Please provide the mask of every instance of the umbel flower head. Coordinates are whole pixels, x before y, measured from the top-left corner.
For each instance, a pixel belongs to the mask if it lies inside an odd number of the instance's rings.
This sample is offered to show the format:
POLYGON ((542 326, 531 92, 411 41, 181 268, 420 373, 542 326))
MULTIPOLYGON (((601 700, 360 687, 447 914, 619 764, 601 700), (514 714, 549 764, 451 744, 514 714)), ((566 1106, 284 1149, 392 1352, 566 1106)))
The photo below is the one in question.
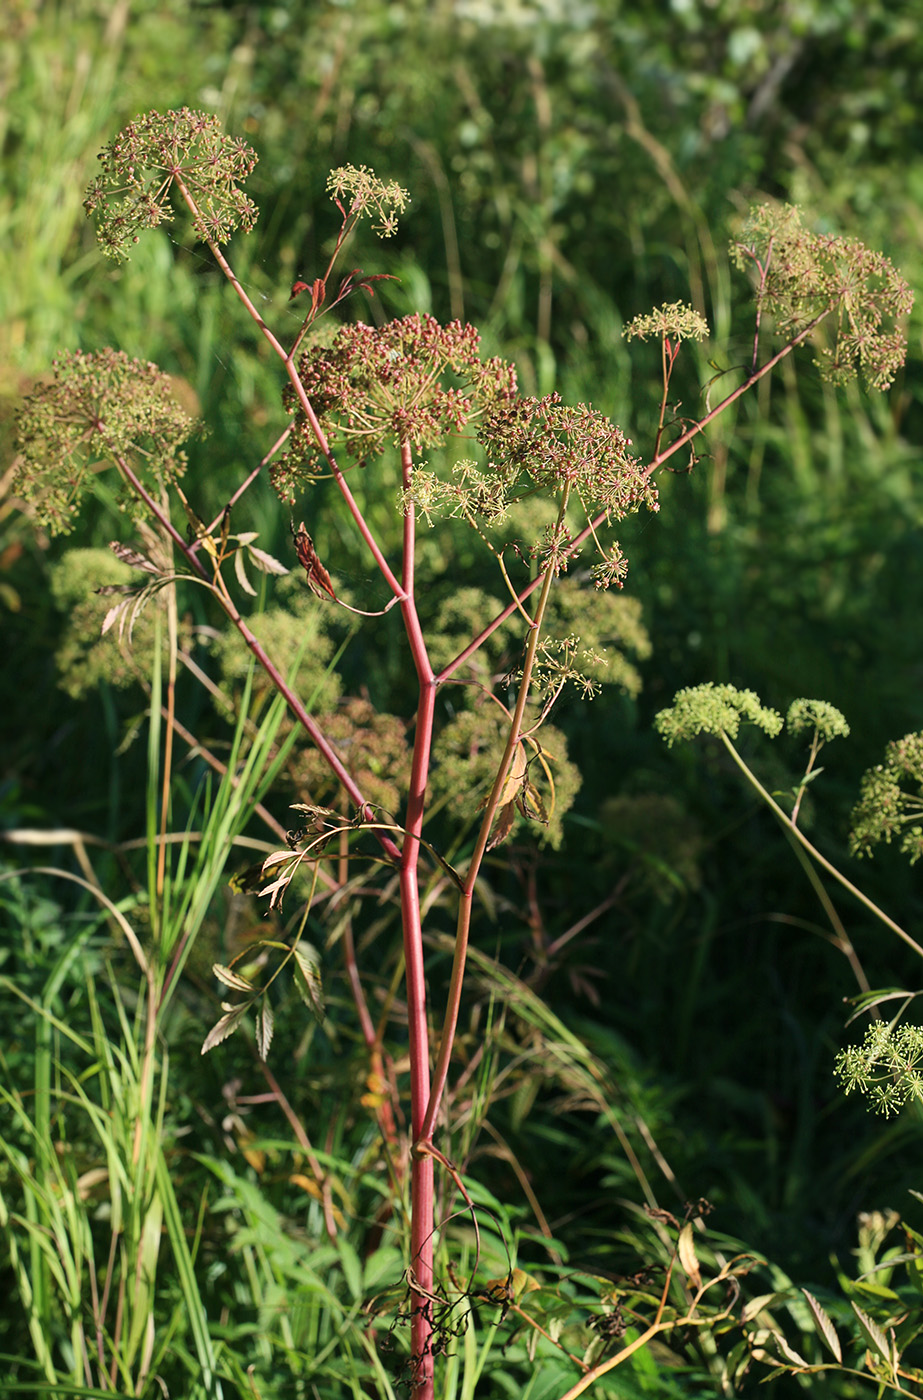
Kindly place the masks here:
POLYGON ((477 436, 486 449, 492 468, 518 496, 540 486, 557 493, 566 484, 581 498, 590 513, 602 511, 619 520, 643 504, 657 510, 657 491, 630 450, 631 442, 619 428, 600 413, 583 404, 567 407, 556 393, 540 398, 519 398, 494 410, 481 427, 477 436))
POLYGON ((867 1028, 862 1043, 848 1048, 837 1055, 836 1074, 848 1094, 856 1090, 867 1097, 875 1110, 887 1117, 900 1111, 906 1104, 923 1099, 923 1028, 908 1023, 895 1027, 879 1020, 867 1028))
MULTIPOLYGON (((542 399, 513 396, 487 413, 476 434, 488 457, 486 468, 471 460, 456 462, 450 482, 424 470, 416 470, 403 498, 405 509, 416 505, 428 518, 437 512, 464 519, 477 528, 498 524, 515 503, 540 497, 579 502, 588 520, 601 516, 619 521, 644 505, 655 511, 659 508, 657 490, 638 460, 629 452, 630 440, 607 418, 583 404, 569 407, 555 393, 542 399)), ((530 552, 557 576, 566 571, 575 556, 570 530, 560 521, 549 524, 530 552)), ((591 526, 601 558, 591 571, 598 589, 623 582, 628 567, 617 541, 604 548, 591 526)))
MULTIPOLYGON (((361 464, 384 451, 387 446, 409 444, 415 451, 434 448, 500 403, 510 402, 516 391, 515 368, 498 358, 480 359, 480 336, 474 327, 455 321, 443 326, 430 315, 414 314, 377 328, 360 323, 342 327, 330 346, 314 346, 301 357, 297 373, 330 443, 344 446, 348 455, 361 464)), ((288 386, 284 400, 294 419, 290 448, 273 472, 273 483, 284 500, 292 501, 296 484, 323 474, 325 463, 296 393, 288 386)))
POLYGON ((224 135, 219 117, 184 108, 163 113, 151 111, 128 124, 100 154, 101 171, 88 190, 83 204, 88 215, 98 213, 97 237, 105 254, 120 262, 128 259, 128 246, 139 241, 139 230, 156 227, 172 220, 171 191, 176 185, 189 204, 198 238, 220 244, 226 242, 238 226, 249 232, 257 220, 257 207, 237 186, 252 173, 259 157, 243 140, 224 135))
POLYGON ((762 705, 756 693, 748 689, 742 690, 730 684, 708 683, 683 689, 677 692, 672 706, 659 712, 654 719, 654 726, 668 744, 691 739, 700 734, 725 735, 736 739, 741 721, 752 723, 772 737, 776 737, 782 727, 782 717, 775 711, 762 705))
POLYGON ((913 306, 913 293, 887 257, 848 237, 815 234, 804 228, 797 208, 765 205, 752 210, 730 252, 737 266, 760 271, 759 300, 774 318, 779 335, 796 335, 813 321, 830 315, 835 328, 832 347, 821 349, 818 361, 823 377, 837 383, 848 381, 860 370, 868 388, 887 389, 906 355, 906 337, 899 324, 913 306))
MULTIPOLYGON (((181 477, 187 461, 179 446, 189 435, 194 423, 174 399, 171 379, 154 364, 133 359, 122 352, 109 349, 94 353, 68 352, 54 362, 54 380, 37 388, 26 400, 18 421, 17 443, 18 455, 13 490, 32 507, 36 520, 54 533, 68 533, 95 471, 121 460, 129 464, 150 494, 159 495, 162 486, 181 477)), ((126 493, 126 499, 141 507, 136 497, 126 493)))
POLYGON ((330 171, 327 181, 327 191, 350 225, 364 215, 375 220, 370 227, 382 237, 389 237, 397 232, 399 214, 404 212, 410 200, 409 192, 395 181, 383 181, 366 165, 357 167, 350 164, 330 171))
POLYGON ((790 734, 813 733, 819 743, 828 742, 836 737, 848 737, 850 728, 842 712, 827 701, 813 699, 801 698, 791 703, 786 716, 786 729, 790 734))
POLYGON ((875 844, 889 844, 895 836, 900 838, 900 850, 909 857, 912 865, 923 856, 923 733, 909 733, 887 745, 884 763, 877 765, 866 773, 862 781, 859 801, 851 814, 850 848, 854 855, 872 855, 875 844))
MULTIPOLYGON (((644 506, 653 511, 659 510, 657 489, 630 450, 631 442, 607 417, 583 404, 567 407, 556 393, 540 399, 520 398, 495 410, 485 421, 477 436, 488 453, 489 467, 508 503, 539 491, 559 498, 563 490, 579 500, 588 520, 603 513, 608 520, 620 520, 644 506)), ((557 573, 563 572, 572 556, 568 531, 550 526, 542 542, 532 551, 557 573)), ((617 542, 604 550, 597 540, 603 558, 592 570, 598 588, 622 583, 627 566, 617 542)))
POLYGON ((674 342, 685 340, 701 341, 709 335, 709 325, 701 315, 685 303, 677 302, 663 305, 649 313, 637 316, 623 329, 622 336, 627 339, 638 338, 644 340, 653 337, 674 342))

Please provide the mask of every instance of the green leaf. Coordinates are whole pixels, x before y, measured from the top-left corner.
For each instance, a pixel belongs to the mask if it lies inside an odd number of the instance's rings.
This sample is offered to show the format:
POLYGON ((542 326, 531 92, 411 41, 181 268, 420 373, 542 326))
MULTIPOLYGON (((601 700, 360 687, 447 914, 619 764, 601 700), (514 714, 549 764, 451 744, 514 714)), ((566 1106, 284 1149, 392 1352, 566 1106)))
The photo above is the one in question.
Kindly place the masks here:
POLYGON ((248 1008, 251 1003, 244 1003, 226 1013, 211 1029, 202 1045, 201 1054, 204 1054, 228 1038, 234 1033, 248 1008))
MULTIPOLYGON (((249 544, 247 550, 249 559, 258 570, 265 573, 277 575, 285 575, 289 573, 289 569, 268 553, 249 544)), ((240 535, 240 541, 244 543, 244 537, 240 535)))
POLYGON ((768 1310, 787 1300, 787 1293, 778 1291, 757 1296, 749 1300, 745 1305, 741 1314, 741 1321, 745 1323, 756 1320, 763 1311, 768 1310))
MULTIPOLYGON (((872 1302, 881 1301, 892 1303, 899 1301, 899 1295, 893 1290, 881 1284, 870 1282, 865 1278, 854 1281, 853 1286, 855 1290, 868 1295, 872 1302)), ((885 1259, 879 1267, 891 1268, 891 1262, 885 1259)))
POLYGON ((869 1345, 880 1357, 890 1371, 894 1371, 894 1365, 891 1347, 886 1336, 878 1324, 852 1301, 851 1305, 869 1345))
POLYGON ((244 552, 241 548, 234 552, 234 565, 237 581, 242 590, 248 595, 252 597, 256 597, 257 593, 247 578, 244 562, 244 552))
POLYGON ((184 1303, 185 1312, 192 1334, 206 1400, 223 1400, 223 1388, 216 1374, 216 1358, 195 1271, 186 1236, 186 1222, 181 1215, 166 1161, 162 1151, 157 1154, 157 1186, 163 1205, 165 1224, 172 1248, 174 1263, 184 1303))
POLYGON ((293 950, 295 962, 295 977, 296 985, 303 1000, 320 1023, 324 1018, 323 988, 319 957, 312 945, 301 942, 293 950))
POLYGON ((842 1352, 838 1336, 831 1320, 816 1298, 806 1289, 801 1289, 812 1313, 818 1332, 830 1351, 838 1362, 842 1363, 842 1352))
POLYGON ((264 1062, 267 1058, 274 1031, 274 1018, 272 1008, 268 1000, 264 999, 256 1017, 256 1040, 259 1056, 264 1062))
POLYGON ((803 1358, 790 1345, 782 1334, 774 1332, 771 1335, 771 1342, 786 1360, 798 1368, 810 1369, 810 1363, 803 1358))
POLYGON ((152 1319, 153 1301, 163 1221, 163 1205, 160 1195, 155 1192, 145 1216, 141 1236, 136 1274, 136 1283, 131 1300, 131 1324, 126 1361, 127 1366, 131 1368, 139 1346, 152 1319))
POLYGON ((249 981, 228 967, 220 964, 213 964, 212 970, 215 977, 225 985, 232 989, 252 994, 255 989, 249 981))
POLYGON ((886 1002, 903 998, 907 1002, 920 993, 908 993, 905 989, 891 988, 870 991, 848 999, 849 1003, 857 1008, 846 1023, 847 1026, 851 1024, 865 1012, 886 1002))

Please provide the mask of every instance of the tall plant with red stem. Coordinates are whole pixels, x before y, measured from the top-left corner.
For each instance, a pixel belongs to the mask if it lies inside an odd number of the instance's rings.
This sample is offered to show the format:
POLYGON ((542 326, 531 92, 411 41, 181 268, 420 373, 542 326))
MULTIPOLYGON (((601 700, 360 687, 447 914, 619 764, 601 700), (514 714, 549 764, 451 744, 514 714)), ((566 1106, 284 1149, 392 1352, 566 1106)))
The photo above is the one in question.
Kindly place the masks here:
MULTIPOLYGON (((257 210, 239 186, 257 160, 250 147, 225 135, 214 117, 187 110, 148 114, 129 125, 103 152, 101 173, 86 196, 105 252, 121 260, 143 230, 171 218, 174 193, 282 366, 292 424, 265 459, 279 496, 289 507, 322 476, 331 480, 400 613, 418 684, 412 760, 404 820, 383 822, 332 742, 242 616, 222 571, 235 554, 267 568, 250 535, 231 535, 228 508, 207 524, 176 485, 185 465, 180 444, 191 426, 169 398, 167 377, 112 351, 61 358, 54 379, 27 402, 20 426, 19 492, 51 529, 66 530, 94 469, 103 459, 118 467, 133 512, 153 518, 183 564, 156 574, 148 589, 173 590, 181 577, 208 589, 320 753, 355 811, 348 820, 313 807, 311 839, 265 863, 275 900, 303 863, 319 860, 330 843, 342 863, 346 832, 372 832, 384 860, 399 872, 409 1050, 411 1111, 411 1237, 407 1275, 410 1302, 412 1383, 422 1400, 435 1395, 434 1171, 437 1164, 458 1175, 435 1143, 460 1011, 477 882, 486 856, 521 816, 542 820, 546 814, 531 774, 533 757, 544 758, 536 734, 565 683, 593 690, 579 669, 579 639, 549 640, 546 625, 553 594, 585 545, 598 551, 591 574, 598 590, 622 584, 628 566, 609 528, 642 507, 657 510, 656 472, 824 323, 836 327, 821 356, 835 379, 859 366, 872 386, 886 387, 904 354, 899 319, 909 308, 909 292, 885 259, 848 240, 816 237, 791 210, 756 210, 731 251, 740 265, 757 269, 758 316, 753 359, 732 392, 694 421, 671 419, 669 385, 681 343, 708 334, 702 315, 678 303, 632 321, 627 336, 660 340, 663 372, 659 420, 652 458, 643 464, 623 432, 593 408, 519 395, 512 365, 482 357, 474 328, 414 314, 376 329, 360 322, 344 325, 329 344, 312 345, 308 335, 319 316, 360 289, 372 293, 375 278, 355 269, 333 287, 334 265, 357 221, 371 216, 382 233, 392 232, 409 196, 364 168, 334 171, 328 187, 342 218, 335 251, 323 275, 295 285, 293 296, 311 294, 302 325, 289 345, 270 328, 238 280, 221 248, 235 228, 251 229, 257 210), (419 880, 438 695, 504 622, 517 617, 525 635, 512 705, 504 705, 505 737, 465 868, 449 870, 458 902, 453 964, 438 1042, 432 1044, 419 880), (436 671, 418 611, 416 524, 440 514, 467 521, 497 557, 510 600, 449 663, 436 671), (400 459, 401 565, 390 563, 349 486, 348 468, 393 453, 400 459), (551 506, 535 539, 500 548, 492 542, 506 513, 536 496, 551 506), (420 456, 463 434, 478 441, 478 459, 459 461, 448 477, 429 470, 420 456), (785 337, 780 350, 759 364, 759 318, 768 311, 785 337), (529 579, 515 583, 503 557, 509 547, 529 563, 529 579), (178 494, 191 528, 185 535, 171 519, 171 493, 178 494)), ((296 533, 296 551, 315 593, 339 601, 304 525, 296 533)), ((374 1039, 358 970, 349 979, 371 1051, 374 1039)), ((205 1042, 215 1044, 241 1019, 232 1011, 205 1042)))

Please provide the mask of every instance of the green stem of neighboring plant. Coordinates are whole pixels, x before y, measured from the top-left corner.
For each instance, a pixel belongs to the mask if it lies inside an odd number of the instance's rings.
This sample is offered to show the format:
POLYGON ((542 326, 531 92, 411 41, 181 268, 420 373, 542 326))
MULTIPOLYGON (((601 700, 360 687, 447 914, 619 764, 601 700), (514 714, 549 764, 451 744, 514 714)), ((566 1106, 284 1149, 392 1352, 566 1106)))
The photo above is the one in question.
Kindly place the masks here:
MULTIPOLYGON (((550 564, 539 578, 541 590, 526 647, 521 681, 503 755, 488 800, 460 901, 451 979, 432 1089, 420 1135, 427 1142, 431 1137, 448 1075, 448 1067, 458 1020, 473 907, 474 891, 502 794, 521 734, 526 704, 528 700, 536 655, 545 613, 555 574, 550 564)), ((557 530, 563 527, 569 493, 565 486, 559 507, 557 530)))
POLYGON ((733 760, 747 780, 773 812, 786 830, 791 834, 814 861, 818 864, 871 913, 919 955, 923 958, 923 947, 866 895, 850 881, 816 849, 762 785, 741 757, 726 732, 721 731, 720 737, 733 760))
POLYGON ((862 992, 866 993, 870 992, 870 986, 854 946, 814 865, 803 849, 799 838, 786 828, 784 834, 815 892, 833 929, 832 934, 823 935, 846 957, 862 992))

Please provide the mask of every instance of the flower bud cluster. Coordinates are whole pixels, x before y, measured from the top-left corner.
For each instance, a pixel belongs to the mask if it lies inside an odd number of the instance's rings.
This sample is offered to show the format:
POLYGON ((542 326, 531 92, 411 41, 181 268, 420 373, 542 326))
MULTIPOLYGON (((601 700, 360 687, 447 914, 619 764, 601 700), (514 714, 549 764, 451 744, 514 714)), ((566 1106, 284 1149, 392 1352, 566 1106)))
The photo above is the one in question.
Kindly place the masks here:
MULTIPOLYGON (((513 400, 516 390, 515 368, 498 358, 481 360, 478 330, 457 320, 443 325, 427 314, 414 314, 375 328, 361 322, 341 328, 331 345, 307 349, 298 366, 299 379, 329 440, 361 465, 389 447, 407 445, 416 451, 440 447, 449 436, 460 434, 473 420, 513 400)), ((325 472, 325 461, 297 393, 289 386, 284 400, 294 419, 290 448, 273 472, 273 482, 282 499, 293 500, 295 485, 325 472)))

